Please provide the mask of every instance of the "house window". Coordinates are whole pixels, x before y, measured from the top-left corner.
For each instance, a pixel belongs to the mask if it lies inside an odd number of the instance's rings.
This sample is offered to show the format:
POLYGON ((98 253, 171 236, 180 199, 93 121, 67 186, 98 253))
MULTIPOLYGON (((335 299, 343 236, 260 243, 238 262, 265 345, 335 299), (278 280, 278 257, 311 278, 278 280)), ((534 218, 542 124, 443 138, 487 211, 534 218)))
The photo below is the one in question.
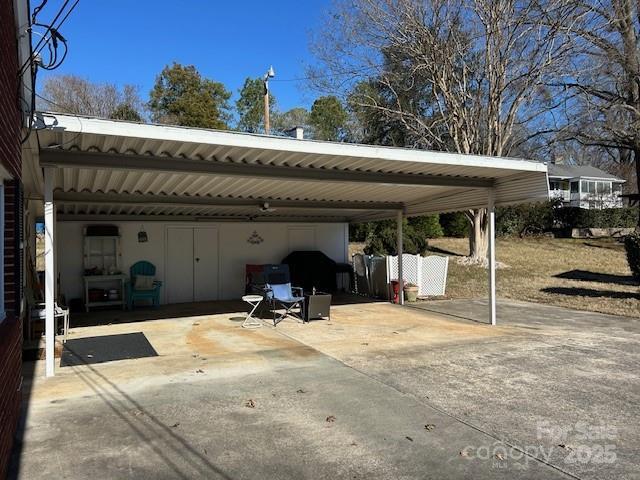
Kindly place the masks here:
POLYGON ((612 186, 612 190, 613 194, 618 195, 622 193, 622 184, 618 183, 613 183, 612 186))
POLYGON ((611 183, 607 182, 597 182, 597 193, 600 194, 610 194, 611 192, 611 183))
POLYGON ((579 189, 579 184, 577 181, 574 181, 570 182, 570 192, 573 193, 578 193, 579 189))
POLYGON ((596 194, 596 182, 594 181, 590 181, 582 180, 581 183, 581 187, 582 193, 596 194))

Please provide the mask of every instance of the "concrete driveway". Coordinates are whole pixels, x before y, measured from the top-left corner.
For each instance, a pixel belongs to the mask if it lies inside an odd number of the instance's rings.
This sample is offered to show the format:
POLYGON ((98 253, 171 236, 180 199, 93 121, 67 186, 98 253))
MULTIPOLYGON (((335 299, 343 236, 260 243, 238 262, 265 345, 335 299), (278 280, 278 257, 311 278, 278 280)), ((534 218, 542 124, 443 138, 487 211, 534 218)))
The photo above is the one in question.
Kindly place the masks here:
MULTIPOLYGON (((431 311, 380 304, 359 304, 334 307, 332 323, 317 321, 305 326, 285 321, 276 328, 240 329, 238 314, 229 313, 74 329, 72 338, 142 334, 157 356, 60 368, 55 379, 41 380, 41 363, 27 364, 27 405, 22 440, 16 452, 12 478, 278 478, 573 478, 638 478, 640 463, 633 455, 640 445, 637 431, 640 394, 637 370, 640 321, 530 305, 500 303, 501 327, 492 327, 431 311), (587 439, 578 438, 582 429, 592 433, 587 439)), ((422 306, 461 316, 483 315, 485 308, 480 302, 433 303, 422 306)))

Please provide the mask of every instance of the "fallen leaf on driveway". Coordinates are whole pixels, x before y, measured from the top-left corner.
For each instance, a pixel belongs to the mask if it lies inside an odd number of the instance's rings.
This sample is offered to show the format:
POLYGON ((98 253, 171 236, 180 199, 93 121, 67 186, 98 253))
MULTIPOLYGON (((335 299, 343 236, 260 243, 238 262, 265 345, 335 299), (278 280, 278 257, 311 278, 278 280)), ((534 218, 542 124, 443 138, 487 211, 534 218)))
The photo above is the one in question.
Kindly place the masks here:
POLYGON ((205 372, 201 369, 197 369, 196 372, 197 373, 203 373, 205 372))
POLYGON ((326 418, 326 422, 335 422, 336 418, 335 416, 331 415, 326 418))
POLYGON ((562 448, 569 451, 573 450, 574 449, 570 446, 565 444, 559 444, 558 447, 562 448))
POLYGON ((361 344, 361 345, 366 346, 370 345, 369 344, 369 343, 364 342, 362 343, 361 344))
POLYGON ((255 403, 252 399, 249 399, 246 403, 245 401, 245 406, 249 408, 255 408, 256 404, 255 403))
POLYGON ((306 391, 302 389, 298 389, 296 393, 298 393, 302 394, 306 393, 306 391))
POLYGON ((405 438, 410 441, 413 442, 413 439, 411 437, 407 436, 405 438))
POLYGON ((469 453, 465 450, 463 450, 459 452, 459 455, 464 457, 468 457, 469 455, 469 453))
POLYGON ((428 431, 431 431, 435 429, 435 424, 427 424, 423 427, 428 431))
POLYGON ((171 428, 175 428, 179 426, 180 424, 181 423, 178 422, 174 423, 172 426, 171 424, 171 428))
POLYGON ((200 325, 200 323, 196 322, 191 325, 196 326, 200 325))
POLYGON ((496 453, 495 456, 495 458, 502 461, 503 459, 504 461, 504 455, 501 453, 496 453))

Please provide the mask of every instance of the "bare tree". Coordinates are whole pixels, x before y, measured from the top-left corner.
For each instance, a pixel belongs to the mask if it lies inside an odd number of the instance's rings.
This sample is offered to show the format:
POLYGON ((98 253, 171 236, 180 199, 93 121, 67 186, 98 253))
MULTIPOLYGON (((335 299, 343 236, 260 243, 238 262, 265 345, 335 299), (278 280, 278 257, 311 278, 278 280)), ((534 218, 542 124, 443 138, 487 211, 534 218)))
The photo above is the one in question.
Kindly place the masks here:
MULTIPOLYGON (((350 101, 359 107, 369 109, 400 123, 407 132, 407 146, 495 156, 511 155, 527 142, 551 132, 548 113, 559 106, 559 87, 550 86, 556 72, 564 70, 571 47, 567 33, 562 29, 575 10, 570 1, 562 0, 361 0, 339 2, 315 42, 315 50, 324 70, 332 72, 331 77, 312 72, 317 87, 324 89, 350 88, 358 78, 376 82, 384 92, 383 96, 370 94, 350 95, 350 101)), ((485 261, 488 243, 486 208, 466 212, 473 226, 470 237, 470 255, 474 261, 485 261)))
POLYGON ((635 179, 635 192, 640 191, 640 10, 638 1, 626 0, 575 0, 575 15, 565 26, 566 32, 572 35, 580 51, 573 63, 572 76, 563 84, 578 95, 566 108, 569 120, 560 135, 560 139, 575 141, 586 147, 596 147, 609 153, 608 159, 619 173, 635 179))
POLYGON ((103 118, 110 118, 116 111, 124 106, 136 113, 140 114, 143 105, 136 87, 132 85, 126 85, 121 89, 110 83, 99 84, 75 75, 61 75, 46 78, 42 90, 42 95, 39 99, 39 108, 58 112, 92 116, 103 118))

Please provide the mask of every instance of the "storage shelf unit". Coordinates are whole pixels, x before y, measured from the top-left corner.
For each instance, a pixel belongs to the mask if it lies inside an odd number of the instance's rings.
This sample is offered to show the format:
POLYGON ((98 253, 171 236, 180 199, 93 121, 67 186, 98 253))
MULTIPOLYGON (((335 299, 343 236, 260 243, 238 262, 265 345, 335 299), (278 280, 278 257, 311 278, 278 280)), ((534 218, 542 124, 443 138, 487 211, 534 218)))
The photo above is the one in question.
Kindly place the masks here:
POLYGON ((120 306, 124 309, 126 304, 125 297, 125 286, 126 276, 121 271, 121 251, 119 229, 115 226, 99 225, 85 227, 84 245, 83 252, 85 307, 88 312, 91 307, 112 306, 120 306), (117 298, 102 298, 98 300, 91 300, 90 290, 92 284, 96 288, 113 289, 117 290, 117 298))

